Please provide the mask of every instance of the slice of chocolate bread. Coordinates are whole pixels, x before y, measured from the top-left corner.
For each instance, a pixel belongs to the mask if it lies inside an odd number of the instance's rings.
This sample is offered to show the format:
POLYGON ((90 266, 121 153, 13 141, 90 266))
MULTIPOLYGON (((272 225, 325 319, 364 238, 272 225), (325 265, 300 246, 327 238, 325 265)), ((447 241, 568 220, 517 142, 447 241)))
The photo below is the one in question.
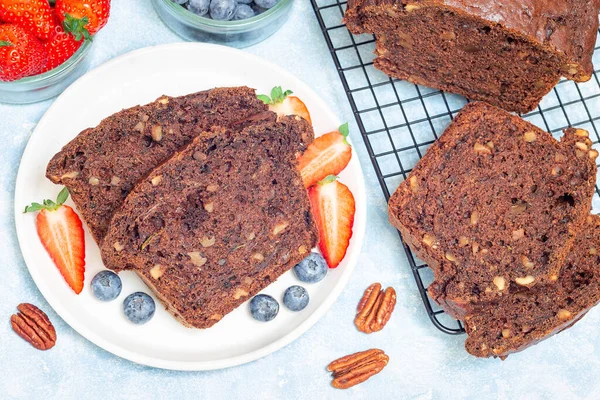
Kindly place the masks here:
POLYGON ((516 116, 485 103, 469 103, 457 116, 438 141, 434 143, 389 201, 389 217, 392 224, 399 229, 405 241, 418 256, 429 264, 435 274, 435 281, 429 288, 430 295, 452 315, 460 320, 475 303, 497 299, 519 286, 530 287, 537 284, 555 282, 570 249, 590 210, 596 175, 596 150, 591 149, 591 142, 585 130, 567 128, 559 143, 549 134, 516 116))
POLYGON ((468 334, 465 346, 468 352, 478 357, 499 357, 503 358, 512 353, 520 351, 571 326, 581 318, 594 306, 600 302, 600 216, 588 216, 588 222, 579 235, 555 284, 534 286, 532 289, 513 287, 510 292, 499 301, 478 309, 473 315, 468 315, 465 319, 465 328, 468 334))
MULTIPOLYGON (((266 105, 257 98, 254 90, 246 87, 218 88, 181 97, 171 97, 163 96, 152 103, 123 110, 103 120, 97 127, 84 130, 51 159, 47 167, 46 175, 52 182, 64 185, 68 188, 72 198, 95 240, 100 243, 105 235, 110 219, 134 185, 160 163, 172 156, 174 152, 199 134, 215 125, 228 126, 268 111, 266 105)), ((268 113, 267 118, 276 118, 274 114, 268 113)))
POLYGON ((354 34, 368 33, 375 34, 377 41, 375 67, 393 77, 463 95, 473 100, 485 101, 511 111, 523 113, 533 110, 544 96, 553 88, 562 76, 580 82, 590 80, 593 71, 592 58, 598 27, 599 0, 550 1, 546 0, 508 1, 486 0, 349 0, 344 20, 349 30, 354 34))
POLYGON ((308 196, 296 167, 296 152, 304 149, 313 139, 310 124, 298 117, 283 117, 277 122, 257 123, 241 129, 221 128, 202 134, 183 150, 155 169, 132 190, 120 210, 115 213, 101 249, 104 265, 114 270, 135 269, 172 313, 185 325, 200 328, 210 327, 235 308, 268 285, 307 256, 318 240, 317 228, 312 218, 308 196))

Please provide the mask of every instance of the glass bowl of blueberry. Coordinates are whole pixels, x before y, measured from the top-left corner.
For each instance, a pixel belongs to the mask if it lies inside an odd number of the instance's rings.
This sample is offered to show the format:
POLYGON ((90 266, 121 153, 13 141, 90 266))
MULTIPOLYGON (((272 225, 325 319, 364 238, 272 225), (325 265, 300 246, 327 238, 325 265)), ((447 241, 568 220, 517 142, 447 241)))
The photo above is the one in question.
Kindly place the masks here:
POLYGON ((289 16, 294 0, 153 0, 154 7, 165 24, 178 34, 187 40, 221 44, 239 48, 246 47, 258 43, 275 33, 285 22, 289 16))

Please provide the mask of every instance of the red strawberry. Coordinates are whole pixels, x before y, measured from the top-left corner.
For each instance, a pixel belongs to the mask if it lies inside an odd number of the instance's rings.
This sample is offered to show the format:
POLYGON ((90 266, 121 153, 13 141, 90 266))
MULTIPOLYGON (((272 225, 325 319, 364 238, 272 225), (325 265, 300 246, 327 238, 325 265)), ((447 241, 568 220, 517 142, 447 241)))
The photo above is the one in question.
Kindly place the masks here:
POLYGON ((258 95, 258 98, 268 105, 270 110, 280 115, 297 115, 303 118, 312 124, 312 122, 309 111, 305 105, 298 97, 290 96, 293 92, 290 90, 283 92, 281 86, 276 86, 271 91, 271 97, 264 95, 258 95))
POLYGON ((0 81, 13 81, 27 76, 39 74, 46 63, 47 55, 42 43, 34 36, 21 27, 16 25, 6 24, 0 24, 0 81))
POLYGON ((327 177, 316 185, 309 189, 309 195, 312 211, 316 221, 320 235, 319 248, 330 268, 336 268, 345 256, 351 238, 355 212, 355 201, 353 196, 348 187, 337 181, 337 177, 332 175, 327 177))
POLYGON ((43 44, 48 54, 48 59, 44 69, 40 72, 45 72, 53 69, 62 64, 74 54, 79 49, 85 40, 76 40, 73 34, 65 32, 62 28, 58 27, 57 28, 54 35, 50 40, 44 42, 43 44))
POLYGON ((0 21, 21 26, 39 38, 44 40, 50 38, 56 25, 48 0, 0 0, 0 21))
POLYGON ((308 147, 304 153, 299 159, 299 168, 305 187, 310 187, 327 176, 339 174, 348 164, 352 155, 352 150, 346 139, 348 135, 348 125, 347 123, 339 127, 339 131, 331 132, 316 138, 308 147))
POLYGON ((84 282, 85 260, 85 252, 84 233, 81 220, 72 208, 63 204, 68 197, 69 191, 64 187, 58 195, 56 203, 50 200, 44 200, 43 204, 35 203, 25 208, 25 212, 32 212, 39 211, 36 221, 38 235, 43 245, 69 286, 78 294, 82 291, 84 282))
MULTIPOLYGON (((107 24, 110 13, 110 0, 56 0, 55 11, 59 19, 67 31, 76 32, 80 31, 87 40, 107 24)), ((81 37, 76 36, 76 40, 81 37)))

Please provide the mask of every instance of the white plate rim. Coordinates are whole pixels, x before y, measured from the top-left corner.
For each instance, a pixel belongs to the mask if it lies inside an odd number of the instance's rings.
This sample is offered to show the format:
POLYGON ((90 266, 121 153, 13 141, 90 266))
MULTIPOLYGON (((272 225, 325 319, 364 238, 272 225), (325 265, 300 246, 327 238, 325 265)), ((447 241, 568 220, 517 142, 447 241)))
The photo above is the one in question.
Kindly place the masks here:
POLYGON ((366 227, 366 191, 363 171, 353 146, 359 190, 353 194, 357 204, 352 239, 358 243, 353 254, 347 254, 348 260, 345 269, 332 290, 315 312, 292 331, 266 346, 241 355, 210 361, 179 361, 167 360, 137 353, 112 343, 84 325, 79 323, 76 317, 67 312, 45 287, 35 269, 28 266, 34 262, 24 248, 24 244, 27 238, 23 237, 23 228, 19 216, 23 211, 23 186, 22 181, 25 169, 31 156, 31 141, 39 127, 44 125, 45 121, 55 108, 60 107, 64 99, 79 86, 105 70, 142 54, 177 47, 201 47, 229 53, 259 63, 267 65, 278 73, 296 81, 295 85, 310 94, 330 119, 339 125, 340 121, 327 104, 306 84, 281 67, 253 54, 236 49, 218 45, 203 43, 188 43, 184 42, 151 46, 129 52, 112 59, 88 72, 77 80, 58 97, 43 115, 31 135, 21 158, 15 185, 14 206, 16 231, 19 244, 26 266, 36 285, 48 303, 61 318, 76 331, 89 341, 113 354, 139 364, 163 369, 187 371, 206 371, 226 368, 244 364, 260 359, 290 344, 307 331, 328 312, 345 287, 357 263, 363 244, 366 227))

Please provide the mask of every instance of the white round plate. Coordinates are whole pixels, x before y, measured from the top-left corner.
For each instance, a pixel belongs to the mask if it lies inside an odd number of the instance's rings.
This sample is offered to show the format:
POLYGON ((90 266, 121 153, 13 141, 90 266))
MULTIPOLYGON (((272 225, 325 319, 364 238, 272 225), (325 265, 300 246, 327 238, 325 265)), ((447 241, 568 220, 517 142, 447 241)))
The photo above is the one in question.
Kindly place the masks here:
POLYGON ((54 103, 40 121, 30 139, 21 161, 15 191, 15 215, 18 238, 25 261, 32 277, 43 295, 58 314, 79 333, 97 345, 119 356, 141 364, 162 368, 181 370, 205 370, 222 368, 250 362, 273 352, 288 344, 305 332, 323 316, 344 288, 357 261, 365 232, 366 204, 363 175, 356 154, 339 179, 349 186, 355 197, 357 207, 352 238, 346 257, 337 269, 330 270, 325 279, 316 284, 302 284, 290 270, 262 291, 281 301, 285 288, 298 283, 307 288, 311 300, 307 308, 295 314, 281 305, 279 315, 271 322, 263 323, 252 320, 246 302, 210 329, 203 330, 184 328, 157 302, 157 311, 152 321, 140 326, 130 323, 122 313, 122 301, 127 295, 136 291, 151 292, 136 275, 130 272, 120 273, 124 287, 118 299, 104 304, 91 295, 90 282, 94 275, 103 268, 97 245, 86 230, 86 267, 84 291, 76 296, 65 282, 42 246, 36 234, 35 214, 23 214, 24 207, 32 202, 55 198, 60 189, 45 178, 46 165, 53 155, 85 128, 96 126, 103 119, 124 108, 149 103, 161 95, 179 96, 215 87, 244 85, 258 89, 256 93, 269 93, 272 87, 280 85, 285 89, 290 89, 305 102, 311 114, 316 135, 334 130, 341 124, 334 112, 306 85, 284 70, 256 56, 232 48, 196 43, 180 43, 147 48, 123 55, 91 71, 70 86, 54 103))

